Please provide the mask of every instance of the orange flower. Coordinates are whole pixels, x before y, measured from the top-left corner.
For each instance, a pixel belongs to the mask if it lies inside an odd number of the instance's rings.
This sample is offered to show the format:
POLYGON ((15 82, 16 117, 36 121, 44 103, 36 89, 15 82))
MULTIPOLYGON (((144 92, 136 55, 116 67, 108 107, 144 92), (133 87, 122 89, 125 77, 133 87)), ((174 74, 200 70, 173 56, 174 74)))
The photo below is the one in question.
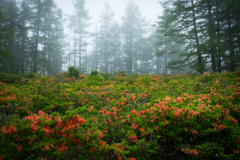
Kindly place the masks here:
POLYGON ((145 132, 145 128, 141 128, 139 129, 143 132, 145 132))
POLYGON ((49 145, 48 147, 46 144, 44 148, 48 150, 49 149, 49 145))
POLYGON ((45 113, 40 110, 38 112, 39 115, 44 115, 45 113))
POLYGON ((80 121, 80 124, 84 124, 85 120, 86 119, 82 118, 78 115, 76 118, 79 123, 80 121))
POLYGON ((239 152, 237 149, 232 151, 235 153, 238 154, 239 152))
POLYGON ((193 130, 192 133, 194 134, 198 134, 198 131, 197 130, 193 130))
POLYGON ((94 148, 90 148, 89 151, 95 152, 94 148))
POLYGON ((218 127, 218 130, 221 131, 223 131, 221 130, 227 127, 225 125, 224 127, 221 123, 218 127))
POLYGON ((131 114, 136 114, 138 112, 134 110, 133 111, 132 109, 131 114))
POLYGON ((172 99, 170 97, 166 97, 165 100, 170 101, 172 99))
POLYGON ((141 98, 143 99, 147 97, 147 95, 145 94, 141 94, 141 98))
POLYGON ((43 132, 44 130, 47 134, 48 133, 50 132, 50 128, 48 126, 44 128, 43 127, 43 132))
POLYGON ((29 141, 30 145, 34 140, 32 137, 29 141))
POLYGON ((33 131, 37 130, 38 128, 35 123, 32 123, 30 127, 30 130, 33 131))
POLYGON ((17 151, 21 151, 22 149, 22 145, 18 145, 17 150, 17 151))
POLYGON ((1 129, 4 135, 5 134, 7 133, 7 129, 4 125, 1 129))

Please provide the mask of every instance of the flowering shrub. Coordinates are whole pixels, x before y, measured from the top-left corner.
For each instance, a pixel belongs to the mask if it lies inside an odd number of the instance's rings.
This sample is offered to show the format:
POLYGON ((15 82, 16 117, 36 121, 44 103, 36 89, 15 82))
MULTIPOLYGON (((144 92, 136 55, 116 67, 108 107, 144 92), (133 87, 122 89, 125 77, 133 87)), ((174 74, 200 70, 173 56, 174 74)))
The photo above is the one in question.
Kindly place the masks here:
POLYGON ((187 159, 238 159, 240 147, 240 132, 239 128, 240 112, 240 70, 231 73, 227 72, 219 74, 190 75, 180 74, 176 76, 164 75, 114 76, 114 81, 103 81, 97 85, 89 85, 89 76, 80 80, 57 82, 63 74, 49 78, 44 76, 38 79, 28 81, 26 85, 17 88, 0 82, 0 112, 1 116, 0 133, 0 159, 119 159, 176 159, 180 158, 187 159), (211 78, 204 79, 205 75, 211 78))

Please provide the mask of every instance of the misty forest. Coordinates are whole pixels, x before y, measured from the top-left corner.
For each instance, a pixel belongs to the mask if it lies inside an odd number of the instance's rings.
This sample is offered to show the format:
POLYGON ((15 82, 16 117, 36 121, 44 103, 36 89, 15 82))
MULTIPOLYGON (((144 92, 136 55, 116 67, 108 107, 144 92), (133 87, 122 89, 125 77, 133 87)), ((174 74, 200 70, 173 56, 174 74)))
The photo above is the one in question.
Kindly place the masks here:
POLYGON ((233 71, 240 66, 240 13, 238 10, 240 2, 236 0, 203 0, 199 1, 193 0, 170 0, 160 4, 164 9, 162 16, 159 16, 157 22, 151 24, 143 17, 141 12, 134 2, 130 1, 127 5, 125 9, 121 24, 117 23, 114 19, 114 12, 109 4, 105 3, 104 9, 99 17, 99 23, 93 24, 89 23, 90 16, 84 6, 85 2, 82 0, 73 1, 74 11, 74 15, 64 15, 54 2, 53 0, 24 0, 20 1, 12 0, 0 0, 1 10, 0 20, 1 24, 0 42, 0 71, 10 73, 26 73, 33 72, 51 76, 66 70, 68 66, 73 66, 79 69, 80 73, 88 74, 93 70, 110 73, 124 71, 128 74, 144 74, 148 73, 153 74, 197 73, 212 72, 233 71), (95 31, 89 32, 88 28, 91 24, 95 26, 95 31), (64 22, 69 27, 65 34, 64 30, 64 22))
POLYGON ((91 22, 91 16, 86 8, 86 0, 79 0, 65 1, 72 4, 73 14, 65 14, 54 0, 0 0, 0 155, 0 160, 8 159, 71 160, 152 160, 206 160, 210 159, 239 160, 240 142, 240 63, 240 0, 159 0, 159 10, 163 9, 161 15, 156 15, 156 21, 152 22, 146 18, 139 8, 136 2, 148 0, 130 0, 125 7, 120 23, 116 18, 114 11, 109 3, 105 2, 96 24, 91 22))

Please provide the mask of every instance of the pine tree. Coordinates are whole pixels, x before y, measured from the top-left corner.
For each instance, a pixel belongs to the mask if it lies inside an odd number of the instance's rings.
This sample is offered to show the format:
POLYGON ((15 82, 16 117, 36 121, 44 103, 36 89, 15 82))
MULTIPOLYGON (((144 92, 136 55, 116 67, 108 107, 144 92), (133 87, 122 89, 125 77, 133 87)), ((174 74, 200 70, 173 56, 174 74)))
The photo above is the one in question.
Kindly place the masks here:
POLYGON ((85 43, 85 39, 89 33, 88 34, 87 27, 90 25, 88 21, 90 20, 90 18, 88 14, 88 11, 84 9, 85 1, 86 0, 76 0, 73 2, 74 8, 74 22, 75 22, 73 26, 76 28, 74 28, 75 34, 79 35, 78 36, 78 45, 79 63, 79 69, 81 73, 82 65, 82 55, 84 46, 83 44, 85 43))
POLYGON ((135 67, 134 69, 134 67, 138 60, 137 57, 136 52, 137 46, 136 48, 137 40, 137 39, 143 35, 144 33, 144 21, 142 17, 141 18, 141 13, 140 11, 133 1, 130 1, 127 5, 125 12, 122 18, 122 23, 123 43, 123 51, 125 54, 125 62, 125 66, 127 73, 128 74, 132 74, 137 68, 135 67))
POLYGON ((13 33, 13 29, 8 26, 2 22, 4 18, 4 15, 2 11, 1 12, 2 8, 1 6, 0 9, 0 71, 8 72, 10 71, 5 69, 9 68, 9 64, 7 62, 7 58, 10 57, 14 57, 11 55, 9 43, 8 42, 11 37, 11 36, 13 33))
POLYGON ((99 35, 101 39, 101 43, 99 44, 101 57, 102 58, 101 62, 102 62, 101 66, 102 64, 101 72, 107 72, 108 74, 110 67, 110 62, 111 64, 110 55, 111 57, 110 48, 111 44, 110 43, 110 38, 111 34, 110 32, 111 26, 113 22, 113 18, 114 14, 111 10, 111 9, 110 5, 106 2, 104 6, 104 10, 101 14, 100 19, 100 28, 99 35))

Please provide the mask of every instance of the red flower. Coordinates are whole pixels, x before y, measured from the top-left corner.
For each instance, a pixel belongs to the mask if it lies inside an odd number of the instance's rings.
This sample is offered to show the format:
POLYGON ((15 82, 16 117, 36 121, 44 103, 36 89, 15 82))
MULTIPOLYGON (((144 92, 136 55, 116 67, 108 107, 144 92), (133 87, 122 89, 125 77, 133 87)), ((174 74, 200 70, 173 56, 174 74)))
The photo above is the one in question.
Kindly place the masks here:
POLYGON ((232 151, 235 153, 238 154, 239 152, 237 149, 232 151))
POLYGON ((89 150, 93 152, 95 152, 94 148, 90 148, 89 150))
POLYGON ((85 120, 86 119, 82 118, 78 115, 76 119, 77 119, 78 122, 80 122, 80 124, 84 124, 85 120))
POLYGON ((17 151, 21 151, 22 149, 22 145, 18 145, 17 150, 17 151))
POLYGON ((44 148, 48 150, 49 149, 49 145, 48 147, 46 144, 44 148))
POLYGON ((29 141, 30 145, 34 140, 32 137, 29 141))
POLYGON ((39 115, 44 115, 45 113, 40 110, 38 112, 39 115))
POLYGON ((37 130, 38 128, 35 123, 32 123, 30 127, 30 130, 33 131, 37 130))
POLYGON ((5 134, 7 133, 7 129, 4 125, 1 129, 4 135, 5 134))
POLYGON ((43 131, 45 131, 47 133, 51 132, 50 131, 49 127, 48 126, 44 128, 43 127, 43 131))
POLYGON ((106 143, 104 141, 100 141, 99 144, 100 148, 101 147, 106 143))

